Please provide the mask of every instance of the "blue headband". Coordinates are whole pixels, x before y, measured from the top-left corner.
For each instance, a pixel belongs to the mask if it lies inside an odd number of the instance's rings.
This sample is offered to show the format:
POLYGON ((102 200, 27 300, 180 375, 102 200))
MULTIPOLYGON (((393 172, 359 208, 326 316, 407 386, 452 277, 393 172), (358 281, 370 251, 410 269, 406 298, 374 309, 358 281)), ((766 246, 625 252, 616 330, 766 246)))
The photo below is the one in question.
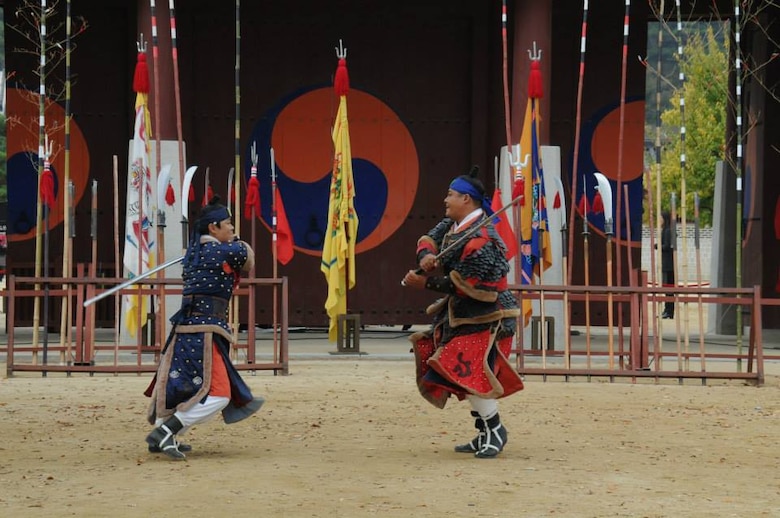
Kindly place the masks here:
POLYGON ((198 266, 199 262, 200 250, 201 246, 200 239, 200 228, 212 223, 218 223, 224 220, 232 217, 229 210, 224 206, 219 205, 214 207, 209 211, 207 206, 202 212, 196 223, 196 227, 192 229, 189 247, 183 263, 185 266, 190 265, 198 266))
POLYGON ((449 187, 451 189, 462 194, 467 194, 480 203, 483 211, 487 216, 491 216, 494 212, 491 207, 489 202, 484 196, 480 194, 476 187, 462 177, 456 177, 451 183, 449 187))
POLYGON ((217 223, 232 217, 229 211, 226 207, 222 206, 217 206, 211 210, 200 215, 198 222, 198 227, 212 223, 217 223))

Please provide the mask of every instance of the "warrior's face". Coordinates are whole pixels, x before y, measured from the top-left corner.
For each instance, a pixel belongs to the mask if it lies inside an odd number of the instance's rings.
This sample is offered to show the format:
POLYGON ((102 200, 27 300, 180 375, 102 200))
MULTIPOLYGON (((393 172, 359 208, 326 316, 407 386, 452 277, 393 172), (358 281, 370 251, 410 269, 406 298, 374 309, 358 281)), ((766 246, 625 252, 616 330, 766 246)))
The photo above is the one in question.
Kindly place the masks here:
POLYGON ((230 218, 227 218, 217 223, 213 223, 209 224, 209 234, 213 237, 224 243, 230 242, 235 239, 234 226, 230 218))
POLYGON ((468 194, 464 194, 449 188, 447 195, 444 200, 445 206, 445 215, 457 222, 459 222, 474 210, 471 202, 471 198, 468 194))

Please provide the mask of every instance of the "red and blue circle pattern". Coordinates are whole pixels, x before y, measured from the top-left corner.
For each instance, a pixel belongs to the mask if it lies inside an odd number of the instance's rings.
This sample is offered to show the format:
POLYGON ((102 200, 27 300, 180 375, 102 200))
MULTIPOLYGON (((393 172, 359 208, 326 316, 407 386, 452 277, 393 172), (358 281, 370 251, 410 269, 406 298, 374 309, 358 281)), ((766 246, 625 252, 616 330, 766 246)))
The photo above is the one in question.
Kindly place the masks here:
MULTIPOLYGON (((7 111, 9 119, 7 137, 7 177, 8 199, 7 232, 9 241, 23 241, 35 238, 38 192, 38 143, 39 95, 34 92, 10 87, 7 91, 7 111)), ((64 220, 64 189, 65 154, 64 109, 59 104, 47 99, 45 107, 45 119, 49 137, 53 145, 53 154, 51 158, 51 169, 54 176, 55 204, 47 218, 49 230, 53 229, 64 220)), ((87 145, 83 135, 75 121, 70 121, 70 178, 75 188, 75 199, 71 201, 75 207, 83 196, 88 182, 90 160, 87 145)))
MULTIPOLYGON (((293 93, 279 102, 261 117, 253 129, 246 156, 244 170, 248 180, 251 168, 250 151, 252 143, 256 143, 261 199, 261 217, 269 228, 271 223, 271 184, 270 147, 274 148, 276 179, 293 235, 296 250, 312 255, 321 255, 328 214, 329 192, 334 154, 331 131, 339 100, 331 87, 316 87, 293 93)), ((419 161, 413 139, 406 126, 389 106, 371 94, 352 88, 347 97, 353 172, 356 193, 354 204, 359 220, 356 253, 365 252, 383 243, 403 224, 413 205, 419 182, 419 161)))

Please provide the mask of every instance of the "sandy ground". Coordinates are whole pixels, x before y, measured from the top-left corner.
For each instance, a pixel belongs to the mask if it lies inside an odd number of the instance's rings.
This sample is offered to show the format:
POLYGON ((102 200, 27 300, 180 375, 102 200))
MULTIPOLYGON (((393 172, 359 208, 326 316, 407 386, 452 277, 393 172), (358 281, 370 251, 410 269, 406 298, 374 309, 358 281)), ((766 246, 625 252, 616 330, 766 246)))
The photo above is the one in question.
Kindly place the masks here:
POLYGON ((286 378, 263 372, 244 376, 256 394, 267 397, 266 407, 250 419, 227 427, 220 420, 198 426, 184 437, 194 448, 187 461, 177 462, 146 452, 145 396, 149 376, 26 375, 0 379, 0 516, 121 516, 440 517, 576 516, 699 517, 780 516, 780 438, 780 380, 775 372, 761 389, 735 382, 666 384, 528 379, 526 390, 501 402, 501 416, 509 431, 509 444, 498 459, 482 460, 452 452, 453 445, 474 435, 467 404, 454 401, 441 411, 429 405, 416 393, 412 362, 343 358, 332 360, 295 362, 286 378))

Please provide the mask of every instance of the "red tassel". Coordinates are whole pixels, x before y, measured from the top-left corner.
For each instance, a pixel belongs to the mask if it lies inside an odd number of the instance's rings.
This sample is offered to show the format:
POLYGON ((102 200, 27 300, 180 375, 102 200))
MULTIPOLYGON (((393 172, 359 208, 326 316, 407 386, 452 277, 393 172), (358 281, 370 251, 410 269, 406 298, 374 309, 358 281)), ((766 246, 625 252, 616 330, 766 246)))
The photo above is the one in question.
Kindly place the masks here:
POLYGON ((524 181, 523 177, 519 177, 514 183, 512 191, 512 200, 517 199, 518 196, 522 196, 520 203, 522 207, 524 204, 524 200, 525 188, 524 181))
POLYGON ((260 209, 261 211, 259 189, 260 186, 259 181, 256 176, 252 176, 248 182, 247 195, 245 201, 245 210, 244 210, 246 219, 251 219, 252 209, 254 208, 255 216, 259 219, 261 219, 260 209))
POLYGON ((205 207, 214 196, 213 190, 210 184, 209 186, 208 184, 206 193, 203 200, 202 205, 203 206, 205 207))
POLYGON ((583 194, 581 198, 579 203, 578 208, 579 211, 582 216, 586 216, 588 212, 588 203, 587 196, 583 194))
POLYGON ((231 187, 229 195, 231 204, 234 204, 236 199, 236 195, 235 188, 233 187, 231 187))
POLYGON ((594 197, 593 203, 593 207, 592 209, 594 214, 602 214, 604 211, 604 207, 602 198, 599 192, 597 191, 594 197))
POLYGON ((40 181, 40 190, 41 202, 51 210, 55 202, 54 187, 54 178, 53 174, 49 168, 45 168, 40 181))
POLYGON ((531 66, 528 87, 528 97, 538 99, 543 97, 543 87, 542 74, 540 68, 539 61, 534 59, 531 63, 531 66))
POLYGON ((191 184, 189 189, 188 196, 188 200, 189 202, 193 202, 195 199, 195 193, 194 188, 191 184))
POLYGON ((334 80, 334 87, 336 95, 339 96, 347 95, 349 90, 349 77, 345 58, 341 58, 339 61, 334 80))
POLYGON ((558 192, 556 192, 556 196, 555 194, 553 209, 559 209, 561 206, 561 202, 560 193, 558 192))
POLYGON ((133 82, 133 90, 138 93, 149 93, 149 76, 145 53, 138 53, 133 82))
POLYGON ((173 206, 175 202, 175 192, 173 188, 171 183, 168 183, 168 186, 166 191, 165 200, 168 206, 173 206))

